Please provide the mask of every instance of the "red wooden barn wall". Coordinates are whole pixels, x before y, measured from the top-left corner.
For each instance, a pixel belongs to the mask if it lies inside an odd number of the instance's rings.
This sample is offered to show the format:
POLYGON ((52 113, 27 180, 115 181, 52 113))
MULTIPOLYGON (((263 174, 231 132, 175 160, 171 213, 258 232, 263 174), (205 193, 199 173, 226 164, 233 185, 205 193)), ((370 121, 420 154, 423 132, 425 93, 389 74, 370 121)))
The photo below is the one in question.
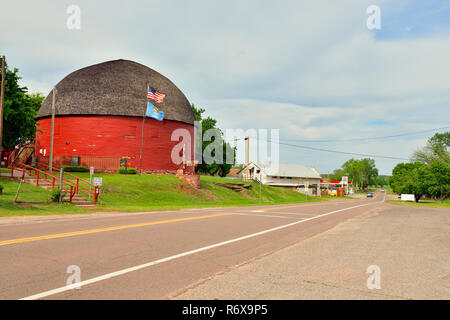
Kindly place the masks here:
MULTIPOLYGON (((80 156, 80 164, 88 167, 92 165, 97 169, 108 171, 116 171, 119 166, 119 159, 124 156, 130 157, 129 167, 139 168, 139 160, 142 132, 142 118, 138 117, 114 116, 57 116, 55 120, 54 137, 54 166, 70 165, 72 156, 80 156)), ((177 169, 177 165, 172 163, 171 156, 172 148, 179 142, 171 140, 172 132, 177 129, 187 129, 191 134, 191 158, 194 152, 193 148, 194 140, 194 129, 193 125, 176 121, 166 120, 160 121, 146 117, 144 129, 144 146, 142 160, 142 169, 150 171, 172 171, 177 169)), ((38 163, 48 165, 48 159, 50 148, 51 118, 41 118, 38 122, 36 138, 36 155, 38 159, 38 163), (46 149, 46 156, 40 152, 46 149)))

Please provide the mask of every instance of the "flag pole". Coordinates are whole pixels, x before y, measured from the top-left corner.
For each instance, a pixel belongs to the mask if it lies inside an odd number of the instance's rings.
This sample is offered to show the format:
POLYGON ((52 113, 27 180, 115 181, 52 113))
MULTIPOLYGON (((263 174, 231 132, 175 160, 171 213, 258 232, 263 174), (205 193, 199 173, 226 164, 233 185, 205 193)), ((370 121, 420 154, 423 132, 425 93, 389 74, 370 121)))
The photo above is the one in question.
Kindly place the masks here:
MULTIPOLYGON (((145 105, 143 117, 142 124, 141 142, 140 157, 139 173, 141 176, 142 172, 142 157, 143 151, 144 135, 144 131, 145 121, 148 101, 146 98, 146 105, 145 105)), ((148 89, 148 80, 146 83, 146 95, 147 97, 148 89)))
POLYGON ((53 157, 54 141, 54 137, 55 117, 55 106, 56 86, 54 86, 52 92, 52 107, 51 126, 51 131, 50 146, 49 165, 49 170, 52 174, 53 170, 53 157))

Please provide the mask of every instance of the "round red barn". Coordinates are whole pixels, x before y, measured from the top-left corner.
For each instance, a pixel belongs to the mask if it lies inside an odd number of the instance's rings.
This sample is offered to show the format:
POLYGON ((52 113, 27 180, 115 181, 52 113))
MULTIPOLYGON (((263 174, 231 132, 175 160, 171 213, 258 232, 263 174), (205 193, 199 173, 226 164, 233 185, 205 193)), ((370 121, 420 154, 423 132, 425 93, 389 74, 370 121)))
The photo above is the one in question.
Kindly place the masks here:
MULTIPOLYGON (((178 166, 171 159, 172 150, 180 141, 171 141, 172 132, 177 129, 186 129, 191 135, 190 147, 185 146, 192 156, 186 155, 186 159, 192 158, 194 150, 194 114, 189 102, 183 93, 167 78, 146 66, 127 60, 114 60, 90 66, 71 73, 56 85, 53 167, 77 164, 88 167, 93 166, 100 172, 116 172, 120 165, 121 157, 129 157, 128 166, 139 169, 141 149, 143 118, 149 101, 164 112, 164 119, 160 121, 149 117, 145 118, 142 155, 142 171, 150 173, 175 173, 178 166), (147 83, 157 91, 166 95, 162 103, 147 99, 147 83)), ((39 167, 48 166, 50 149, 52 102, 53 90, 45 99, 39 111, 37 122, 36 145, 35 153, 39 167)))

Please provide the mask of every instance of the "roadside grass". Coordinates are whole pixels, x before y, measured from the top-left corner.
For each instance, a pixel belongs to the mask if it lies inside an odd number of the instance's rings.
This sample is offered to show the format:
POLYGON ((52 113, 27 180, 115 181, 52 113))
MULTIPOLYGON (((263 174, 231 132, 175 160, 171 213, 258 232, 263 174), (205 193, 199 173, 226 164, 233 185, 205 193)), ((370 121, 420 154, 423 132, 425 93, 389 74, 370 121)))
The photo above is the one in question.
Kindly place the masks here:
MULTIPOLYGON (((295 203, 323 201, 328 199, 309 197, 290 189, 278 188, 262 185, 261 202, 259 200, 259 184, 251 181, 251 189, 238 192, 213 184, 216 182, 242 183, 244 181, 208 176, 200 176, 201 188, 197 189, 193 188, 173 175, 133 175, 111 174, 95 174, 94 177, 103 177, 103 184, 100 188, 100 192, 98 204, 95 209, 84 209, 68 204, 59 205, 54 203, 46 204, 29 204, 18 205, 12 203, 18 184, 17 180, 9 179, 8 183, 2 182, 9 178, 3 178, 1 183, 5 185, 4 195, 0 197, 0 215, 53 214, 97 212, 102 211, 120 211, 129 212, 167 210, 173 210, 185 208, 265 205, 295 203)), ((19 200, 26 200, 20 198, 22 195, 45 202, 50 198, 49 192, 43 189, 26 184, 22 184, 22 191, 19 200)), ((89 173, 74 173, 74 175, 89 182, 89 173)), ((77 178, 66 175, 66 179, 74 180, 77 178)), ((79 192, 82 196, 87 197, 87 193, 79 192)), ((79 184, 86 187, 84 183, 79 184)))
POLYGON ((99 176, 103 177, 103 185, 100 190, 99 205, 104 209, 124 211, 167 210, 186 208, 207 207, 242 206, 278 204, 287 203, 308 202, 319 201, 311 198, 292 190, 263 186, 261 194, 262 201, 259 203, 259 183, 252 183, 251 189, 238 192, 215 185, 214 182, 224 182, 236 183, 242 181, 217 177, 205 176, 200 176, 201 189, 196 189, 172 175, 128 175, 104 174, 99 176))
POLYGON ((450 208, 450 199, 445 200, 442 202, 434 200, 428 199, 424 199, 426 200, 421 200, 417 203, 415 202, 396 200, 390 200, 386 201, 386 202, 398 205, 402 205, 419 207, 440 208, 450 208))
POLYGON ((42 188, 23 183, 20 187, 20 191, 17 199, 18 203, 14 203, 19 184, 18 180, 5 177, 0 177, 0 184, 4 187, 2 196, 0 194, 0 216, 32 215, 64 214, 65 213, 77 213, 88 212, 71 204, 62 204, 52 203, 50 197, 50 192, 42 188))

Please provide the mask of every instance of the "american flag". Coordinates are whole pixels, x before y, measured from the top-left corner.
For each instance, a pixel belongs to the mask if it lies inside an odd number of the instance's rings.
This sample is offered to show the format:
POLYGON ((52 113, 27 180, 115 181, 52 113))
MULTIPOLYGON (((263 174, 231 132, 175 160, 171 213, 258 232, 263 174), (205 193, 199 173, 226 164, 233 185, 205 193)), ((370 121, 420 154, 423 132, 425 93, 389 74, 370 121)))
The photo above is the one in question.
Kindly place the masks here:
POLYGON ((151 99, 158 103, 162 103, 166 95, 157 91, 153 88, 150 86, 148 86, 148 91, 147 98, 150 99, 151 99))

